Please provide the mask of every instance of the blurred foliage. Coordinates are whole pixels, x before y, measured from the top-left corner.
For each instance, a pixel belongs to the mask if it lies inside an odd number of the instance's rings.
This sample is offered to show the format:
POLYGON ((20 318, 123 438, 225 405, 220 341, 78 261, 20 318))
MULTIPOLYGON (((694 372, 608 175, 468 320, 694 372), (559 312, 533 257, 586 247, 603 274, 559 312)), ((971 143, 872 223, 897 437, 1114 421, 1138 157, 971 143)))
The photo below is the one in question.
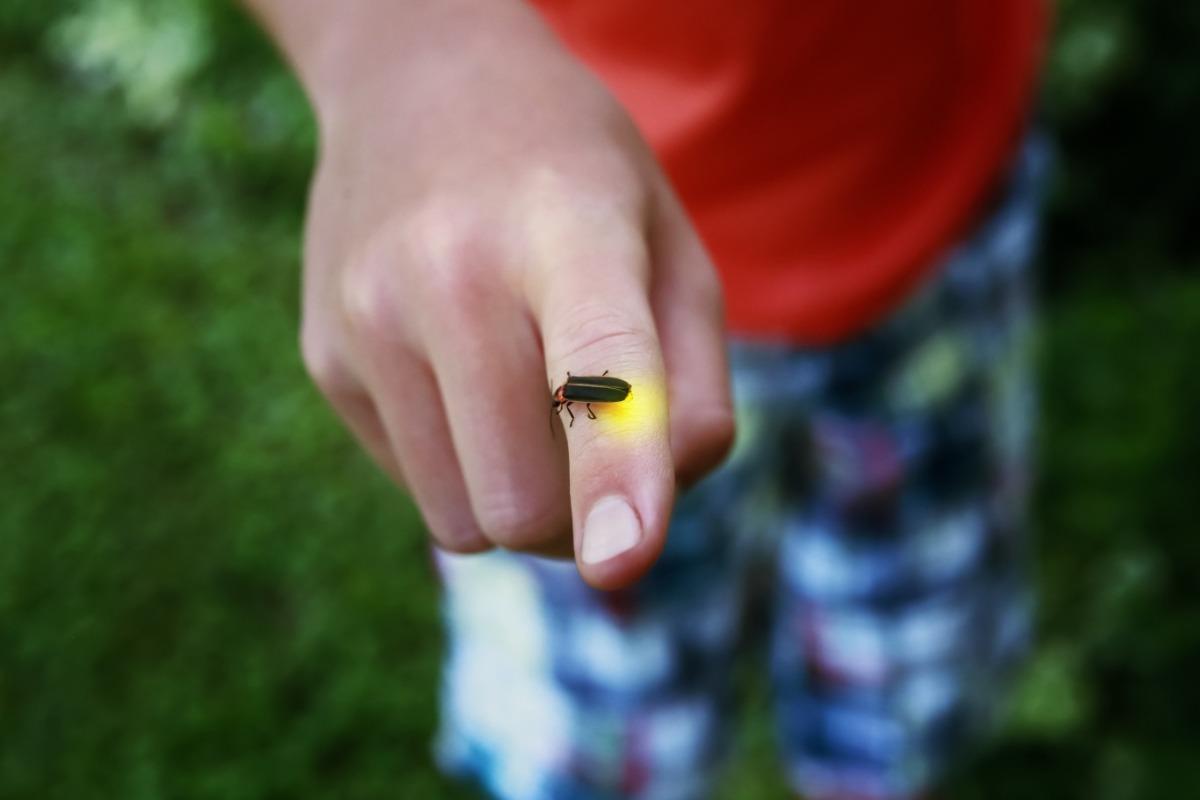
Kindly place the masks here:
MULTIPOLYGON (((315 140, 303 98, 262 37, 235 7, 198 0, 7 1, 0 6, 0 238, 6 278, 0 302, 0 629, 0 798, 110 798, 466 797, 435 774, 428 755, 439 650, 436 590, 416 514, 363 459, 306 382, 295 349, 300 214, 315 140)), ((1042 600, 1042 643, 1020 685, 1002 737, 956 780, 952 796, 966 798, 1176 798, 1199 785, 1200 609, 1193 583, 1200 561, 1191 502, 1200 483, 1200 432, 1196 420, 1200 294, 1193 194, 1198 177, 1200 5, 1166 0, 1073 0, 1062 4, 1046 82, 1046 117, 1061 150, 1045 257, 1044 401, 1036 548, 1042 600)), ((779 798, 761 683, 749 678, 750 707, 723 797, 779 798)))
POLYGON ((1200 27, 1200 4, 1162 0, 1063 0, 1059 4, 1059 24, 1047 71, 1047 114, 1064 156, 1049 245, 1051 289, 1057 290, 1074 277, 1103 281, 1110 289, 1156 282, 1164 273, 1189 271, 1195 266, 1200 234, 1193 209, 1195 188, 1200 182, 1200 158, 1194 153, 1200 121, 1194 98, 1200 95, 1200 57, 1195 49, 1200 27))

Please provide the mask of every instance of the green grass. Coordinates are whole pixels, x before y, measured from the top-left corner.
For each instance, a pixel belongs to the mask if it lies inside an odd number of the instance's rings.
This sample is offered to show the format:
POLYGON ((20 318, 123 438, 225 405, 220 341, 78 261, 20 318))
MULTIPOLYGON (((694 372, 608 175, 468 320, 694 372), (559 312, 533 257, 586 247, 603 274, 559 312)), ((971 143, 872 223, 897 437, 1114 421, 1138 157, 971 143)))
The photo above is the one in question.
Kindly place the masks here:
MULTIPOLYGON (((182 106, 161 119, 125 105, 121 81, 79 77, 57 57, 44 21, 58 14, 16 2, 0 20, 0 245, 4 280, 0 294, 0 773, 0 797, 10 800, 105 798, 450 798, 471 796, 436 775, 429 758, 440 642, 436 586, 416 512, 361 456, 303 376, 296 349, 298 239, 313 136, 300 95, 254 32, 232 11, 208 9, 209 67, 186 78, 182 106)), ((1200 718, 1200 616, 1192 584, 1200 562, 1194 519, 1200 439, 1196 418, 1200 283, 1176 238, 1158 247, 1143 226, 1125 251, 1089 244, 1086 210, 1098 201, 1073 176, 1103 174, 1103 148, 1078 165, 1068 151, 1055 219, 1071 236, 1051 241, 1042 366, 1044 393, 1037 528, 1043 639, 1001 738, 955 780, 954 798, 1175 798, 1180 786, 1200 786, 1195 720, 1200 718)), ((782 796, 761 680, 748 680, 748 705, 722 797, 755 800, 782 796)))
POLYGON ((428 763, 439 640, 435 586, 415 511, 359 455, 307 382, 296 355, 296 251, 303 172, 256 186, 200 144, 132 128, 114 109, 111 95, 80 92, 42 64, 5 63, 0 88, 0 114, 6 122, 0 164, 0 242, 7 266, 0 304, 0 370, 6 386, 0 412, 0 796, 5 798, 391 796, 453 796, 428 763))

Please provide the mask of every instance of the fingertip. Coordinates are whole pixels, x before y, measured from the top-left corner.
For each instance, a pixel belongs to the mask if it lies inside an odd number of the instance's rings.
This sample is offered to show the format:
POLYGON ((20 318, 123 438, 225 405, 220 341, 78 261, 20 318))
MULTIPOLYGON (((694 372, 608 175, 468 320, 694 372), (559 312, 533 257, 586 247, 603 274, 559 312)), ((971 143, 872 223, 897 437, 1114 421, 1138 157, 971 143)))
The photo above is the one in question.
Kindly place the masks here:
POLYGON ((431 526, 427 524, 427 528, 434 545, 439 549, 454 554, 467 555, 485 552, 494 548, 495 544, 484 536, 474 524, 443 525, 431 526))
MULTIPOLYGON (((654 564, 661 552, 665 540, 666 520, 669 514, 649 513, 638 510, 638 505, 625 496, 609 494, 602 497, 591 506, 586 515, 577 546, 577 563, 581 575, 588 584, 597 589, 608 590, 620 589, 637 582, 654 564)), ((669 509, 671 501, 669 497, 665 505, 669 509)))
POLYGON ((581 538, 580 557, 584 564, 593 565, 603 563, 637 546, 643 538, 642 524, 639 517, 628 500, 618 495, 608 495, 595 502, 586 517, 581 538))

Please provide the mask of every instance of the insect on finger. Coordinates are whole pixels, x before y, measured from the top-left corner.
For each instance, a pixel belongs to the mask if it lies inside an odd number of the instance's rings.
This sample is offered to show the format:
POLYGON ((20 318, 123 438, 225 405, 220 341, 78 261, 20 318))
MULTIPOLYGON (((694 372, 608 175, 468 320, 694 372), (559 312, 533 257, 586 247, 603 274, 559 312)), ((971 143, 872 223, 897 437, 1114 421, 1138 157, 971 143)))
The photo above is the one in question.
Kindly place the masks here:
POLYGON ((585 404, 589 420, 598 418, 591 406, 595 403, 616 403, 624 401, 629 397, 632 387, 628 382, 622 379, 608 376, 608 370, 598 376, 573 376, 568 372, 567 381, 555 389, 552 394, 551 414, 560 413, 565 409, 571 421, 568 427, 573 427, 575 417, 570 407, 572 403, 580 402, 585 404))

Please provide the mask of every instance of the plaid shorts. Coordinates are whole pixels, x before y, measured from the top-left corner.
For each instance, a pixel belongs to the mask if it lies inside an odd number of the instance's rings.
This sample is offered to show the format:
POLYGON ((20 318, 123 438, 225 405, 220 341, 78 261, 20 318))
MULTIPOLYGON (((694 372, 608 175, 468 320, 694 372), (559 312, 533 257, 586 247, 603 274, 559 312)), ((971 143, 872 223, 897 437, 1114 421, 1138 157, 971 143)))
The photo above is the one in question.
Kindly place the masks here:
POLYGON ((1030 264, 1034 254, 1047 147, 1036 135, 1027 140, 986 219, 901 308, 871 330, 842 344, 820 349, 746 343, 731 344, 739 436, 729 461, 678 501, 663 556, 646 578, 630 589, 605 594, 583 584, 573 564, 498 551, 467 556, 438 553, 448 644, 436 758, 446 772, 471 779, 503 800, 693 800, 707 795, 727 747, 734 690, 731 668, 751 629, 765 632, 774 707, 784 768, 795 790, 810 798, 905 798, 925 791, 996 713, 998 689, 1025 650, 1030 634, 1031 599, 1024 573, 1024 527, 1032 421, 1030 264), (748 610, 760 612, 758 624, 747 626, 748 610))

